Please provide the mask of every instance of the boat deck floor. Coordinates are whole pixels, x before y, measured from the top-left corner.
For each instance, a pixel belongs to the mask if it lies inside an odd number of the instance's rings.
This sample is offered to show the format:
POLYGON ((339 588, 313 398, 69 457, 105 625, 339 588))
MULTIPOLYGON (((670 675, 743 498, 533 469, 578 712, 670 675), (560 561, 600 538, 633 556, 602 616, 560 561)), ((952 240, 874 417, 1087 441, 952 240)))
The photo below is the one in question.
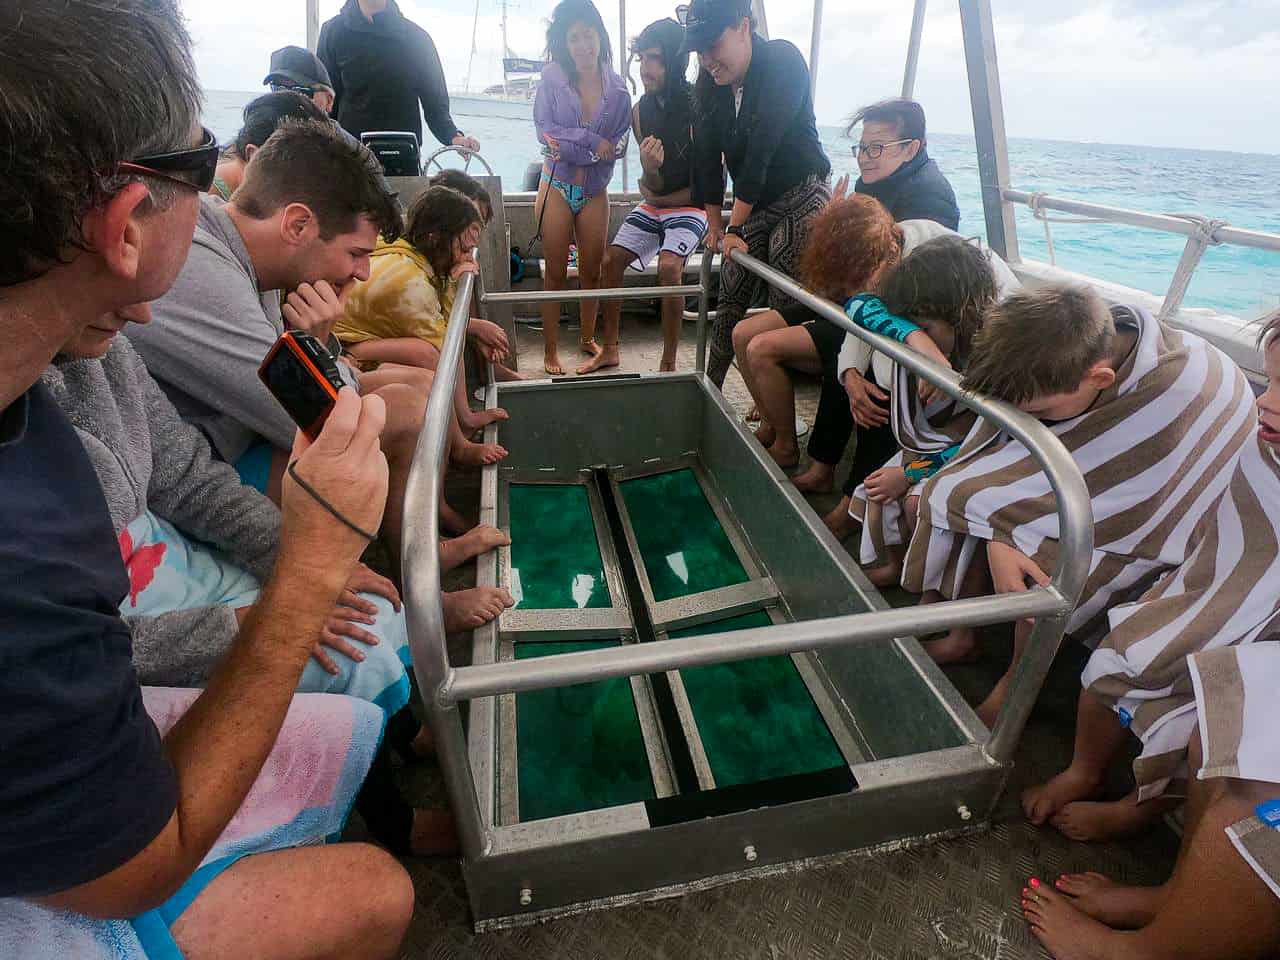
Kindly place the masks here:
MULTIPOLYGON (((669 900, 590 913, 533 926, 476 936, 472 931, 461 871, 456 861, 405 860, 417 890, 417 910, 402 953, 406 959, 475 958, 617 960, 640 958, 789 960, 793 958, 856 958, 860 960, 1020 960, 1044 956, 1019 914, 1019 891, 1029 876, 1051 879, 1064 872, 1096 870, 1125 883, 1152 884, 1167 878, 1177 850, 1177 836, 1163 824, 1126 843, 1088 844, 1072 842, 1051 828, 1036 828, 1024 820, 1017 801, 1021 790, 1058 772, 1070 758, 1082 649, 1063 650, 1021 742, 1011 785, 988 832, 891 852, 847 856, 798 872, 722 885, 669 900)), ((985 658, 974 664, 946 670, 971 703, 979 701, 1007 663, 1008 637, 986 637, 985 658)), ((624 317, 622 373, 655 371, 662 347, 657 323, 624 317)), ((437 767, 425 764, 399 770, 406 793, 419 805, 444 804, 444 788, 437 767)), ((454 507, 474 512, 478 504, 478 473, 451 473, 446 493, 454 507)), ((518 336, 522 370, 533 376, 542 370, 540 332, 521 325, 518 336)), ((796 411, 811 424, 818 398, 817 381, 800 380, 796 411)), ((578 364, 576 325, 563 324, 561 357, 567 367, 578 364)), ((748 393, 734 370, 724 391, 739 411, 749 409, 748 393)), ((1123 761, 1112 772, 1109 796, 1122 796, 1131 784, 1123 761)), ((681 370, 693 369, 692 325, 687 325, 678 363, 681 370)), ((453 663, 466 663, 470 650, 461 636, 449 640, 453 663)), ((452 573, 445 588, 455 589, 473 584, 466 569, 452 573)), ((835 494, 810 498, 816 510, 826 512, 836 501, 835 494)), ((357 816, 347 832, 354 840, 365 835, 357 816)), ((904 594, 890 602, 910 602, 904 594)))

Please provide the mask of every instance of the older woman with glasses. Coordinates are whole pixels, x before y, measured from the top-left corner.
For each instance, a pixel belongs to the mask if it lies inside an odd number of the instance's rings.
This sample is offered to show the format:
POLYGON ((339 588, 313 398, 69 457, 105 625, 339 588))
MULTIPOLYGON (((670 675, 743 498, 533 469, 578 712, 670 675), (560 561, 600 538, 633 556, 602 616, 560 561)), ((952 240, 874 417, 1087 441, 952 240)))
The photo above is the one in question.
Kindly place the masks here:
MULTIPOLYGON (((723 251, 717 316, 712 337, 708 374, 717 385, 722 385, 733 357, 733 331, 755 299, 761 281, 731 260, 735 252, 747 252, 789 275, 799 255, 809 219, 822 209, 830 198, 830 164, 817 133, 808 69, 800 52, 786 40, 766 40, 754 32, 749 0, 695 0, 677 11, 686 29, 686 48, 697 52, 701 69, 694 88, 693 132, 694 162, 692 190, 694 203, 705 207, 709 218, 708 248, 723 251), (728 225, 723 224, 724 166, 733 177, 735 200, 728 225)), ((792 301, 771 288, 768 302, 776 311, 792 301)))

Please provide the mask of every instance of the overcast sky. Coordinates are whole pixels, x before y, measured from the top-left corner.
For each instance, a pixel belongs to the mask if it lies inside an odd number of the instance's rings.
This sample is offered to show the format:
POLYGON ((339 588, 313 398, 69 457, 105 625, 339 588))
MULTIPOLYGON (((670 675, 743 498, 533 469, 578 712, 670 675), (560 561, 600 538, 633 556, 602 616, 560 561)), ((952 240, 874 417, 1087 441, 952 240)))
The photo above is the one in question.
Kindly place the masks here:
MULTIPOLYGON (((1280 0, 992 0, 1008 133, 1015 136, 1280 153, 1280 0)), ((911 0, 825 0, 817 111, 820 123, 836 123, 860 104, 900 91, 911 16, 911 0)), ((183 0, 197 46, 197 63, 208 89, 254 90, 265 74, 270 51, 288 43, 305 43, 305 0, 183 0)), ((401 0, 401 10, 433 34, 451 88, 461 89, 469 76, 472 90, 501 80, 499 0, 479 0, 479 22, 471 55, 476 0, 401 0)), ((916 95, 925 105, 932 131, 961 133, 972 131, 956 0, 932 0, 926 21, 916 95)), ((540 57, 551 0, 519 0, 508 9, 509 41, 517 56, 540 57)), ((765 1, 771 35, 792 40, 808 57, 812 0, 765 1)), ((673 14, 670 0, 627 0, 627 35, 633 36, 650 21, 673 14)), ((619 13, 609 0, 598 0, 616 51, 619 13)), ((322 20, 337 13, 343 0, 320 0, 322 20)))

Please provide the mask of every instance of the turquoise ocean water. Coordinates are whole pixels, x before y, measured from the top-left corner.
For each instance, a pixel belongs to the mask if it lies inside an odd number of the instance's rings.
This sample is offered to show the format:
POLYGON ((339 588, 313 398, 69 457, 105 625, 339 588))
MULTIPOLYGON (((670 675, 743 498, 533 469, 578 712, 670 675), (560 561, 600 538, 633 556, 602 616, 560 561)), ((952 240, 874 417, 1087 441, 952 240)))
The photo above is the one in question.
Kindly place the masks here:
MULTIPOLYGON (((1225 220, 1235 226, 1280 233, 1280 156, 1013 138, 1009 143, 1011 184, 1019 189, 1159 213, 1196 213, 1225 220)), ((1055 224, 1052 229, 1058 266, 1163 295, 1171 279, 1184 244, 1183 237, 1109 224, 1055 224)), ((1197 271, 1186 299, 1187 305, 1214 308, 1248 319, 1280 305, 1280 254, 1226 246, 1209 249, 1197 271)), ((538 158, 528 106, 473 99, 454 98, 453 115, 458 125, 481 141, 483 154, 507 185, 520 186, 526 165, 538 158)), ((954 185, 961 210, 960 231, 968 236, 985 233, 974 144, 970 136, 933 134, 928 149, 954 185)), ((205 122, 225 143, 239 128, 241 110, 255 92, 209 91, 205 122)), ((1019 244, 1024 257, 1048 261, 1043 226, 1023 207, 1018 207, 1019 244)), ((822 127, 821 132, 836 173, 856 172, 849 141, 838 128, 822 127)), ((633 182, 639 167, 633 142, 630 166, 633 182)), ((613 188, 622 189, 622 166, 618 163, 613 188)), ((451 155, 447 165, 461 166, 460 158, 451 155)))

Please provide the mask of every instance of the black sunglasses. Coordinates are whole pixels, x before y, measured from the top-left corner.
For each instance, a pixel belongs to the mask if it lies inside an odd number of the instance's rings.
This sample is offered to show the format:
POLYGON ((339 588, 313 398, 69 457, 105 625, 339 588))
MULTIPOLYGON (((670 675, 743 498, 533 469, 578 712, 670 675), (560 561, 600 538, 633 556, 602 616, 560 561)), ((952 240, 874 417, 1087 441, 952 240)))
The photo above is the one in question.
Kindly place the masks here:
POLYGON ((304 84, 280 82, 274 82, 269 85, 272 92, 291 92, 303 95, 308 98, 312 97, 319 88, 304 84))
POLYGON ((141 157, 117 165, 118 170, 122 171, 154 176, 190 187, 201 193, 207 192, 213 183, 220 154, 220 149, 215 134, 203 127, 203 141, 199 146, 172 152, 141 157))

